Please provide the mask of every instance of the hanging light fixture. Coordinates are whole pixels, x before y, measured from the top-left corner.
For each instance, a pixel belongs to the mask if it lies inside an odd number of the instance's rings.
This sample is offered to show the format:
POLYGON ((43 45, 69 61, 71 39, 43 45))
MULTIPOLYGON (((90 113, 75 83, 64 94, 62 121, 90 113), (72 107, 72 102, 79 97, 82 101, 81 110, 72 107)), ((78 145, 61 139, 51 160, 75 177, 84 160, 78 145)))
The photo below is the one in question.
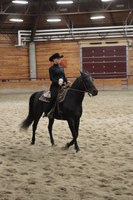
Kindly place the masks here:
POLYGON ((12 3, 17 4, 28 4, 28 1, 22 0, 13 0, 12 3))
POLYGON ((10 19, 9 20, 9 21, 14 22, 23 22, 23 19, 16 18, 12 18, 10 19))
POLYGON ((47 19, 47 22, 60 22, 62 20, 59 18, 51 18, 47 19))
POLYGON ((108 2, 113 0, 100 0, 103 2, 108 2))
POLYGON ((62 1, 64 0, 59 0, 55 3, 60 4, 72 4, 74 2, 71 0, 66 0, 62 1))
POLYGON ((103 19, 106 17, 102 15, 98 15, 100 16, 93 16, 89 18, 93 20, 103 19))

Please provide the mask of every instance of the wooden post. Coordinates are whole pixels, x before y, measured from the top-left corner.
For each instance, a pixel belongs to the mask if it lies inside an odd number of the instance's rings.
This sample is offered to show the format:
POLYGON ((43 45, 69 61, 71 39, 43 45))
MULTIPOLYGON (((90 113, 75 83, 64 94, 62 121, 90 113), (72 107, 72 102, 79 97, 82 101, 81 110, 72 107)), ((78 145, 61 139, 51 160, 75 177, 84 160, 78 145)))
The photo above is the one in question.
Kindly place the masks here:
POLYGON ((35 43, 34 42, 30 42, 29 45, 29 57, 30 71, 30 79, 36 80, 34 79, 38 78, 36 76, 36 56, 35 47, 35 43))

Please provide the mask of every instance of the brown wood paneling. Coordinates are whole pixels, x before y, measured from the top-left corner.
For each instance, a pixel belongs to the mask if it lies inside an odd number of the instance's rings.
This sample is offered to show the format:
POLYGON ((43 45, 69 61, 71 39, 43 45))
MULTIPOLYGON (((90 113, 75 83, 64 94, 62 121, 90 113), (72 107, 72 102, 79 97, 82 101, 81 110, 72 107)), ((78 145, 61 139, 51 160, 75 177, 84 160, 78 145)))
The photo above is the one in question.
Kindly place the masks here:
MULTIPOLYGON (((39 42, 37 43, 36 44, 36 52, 37 72, 37 78, 44 78, 48 79, 49 77, 48 70, 51 64, 49 61, 49 57, 53 54, 57 52, 64 55, 64 63, 68 64, 65 67, 66 75, 69 77, 76 77, 79 75, 80 63, 80 50, 79 46, 77 42, 63 42, 49 43, 39 42)), ((5 44, 3 40, 2 46, 0 46, 0 79, 14 79, 29 78, 29 49, 28 45, 20 48, 15 47, 13 43, 9 42, 9 44, 5 39, 5 44)))
POLYGON ((49 57, 53 54, 58 52, 59 53, 64 55, 64 57, 62 60, 62 62, 64 58, 64 62, 68 64, 67 65, 65 68, 65 70, 67 77, 76 77, 79 75, 80 63, 80 49, 77 43, 75 42, 61 42, 51 43, 47 43, 39 42, 41 43, 36 43, 36 48, 37 66, 37 75, 38 77, 42 77, 49 78, 48 70, 51 65, 51 64, 49 61, 49 57))
MULTIPOLYGON (((26 46, 19 48, 15 47, 13 43, 8 36, 6 37, 0 34, 0 89, 3 87, 26 88, 30 87, 36 88, 35 85, 41 86, 44 83, 39 84, 38 80, 36 81, 28 81, 29 77, 29 48, 28 43, 26 46), (18 81, 13 81, 15 80, 4 82, 4 79, 23 79, 23 78, 28 80, 18 81)), ((65 55, 63 59, 65 64, 65 71, 67 76, 70 80, 74 80, 79 75, 80 67, 80 52, 81 44, 79 40, 79 42, 73 41, 61 41, 59 42, 36 42, 36 50, 37 72, 37 78, 45 78, 44 84, 44 88, 46 81, 50 84, 49 79, 48 70, 51 64, 48 59, 54 53, 58 52, 65 55)), ((115 49, 115 56, 113 56, 113 52, 112 47, 109 52, 105 52, 105 46, 101 48, 99 45, 99 52, 94 52, 90 50, 84 53, 84 62, 86 70, 89 62, 89 70, 92 74, 94 72, 94 68, 100 73, 106 72, 108 72, 110 67, 106 62, 114 62, 113 65, 110 63, 112 69, 111 74, 113 71, 118 72, 121 68, 121 72, 125 72, 125 67, 124 69, 123 61, 125 61, 125 55, 121 48, 117 48, 117 52, 115 49), (101 55, 104 56, 104 63, 102 63, 103 59, 100 58, 101 55), (120 51, 122 56, 119 56, 120 51), (94 58, 94 55, 97 55, 97 57, 94 58), (103 64, 106 63, 106 66, 103 64), (107 57, 108 54, 108 59, 107 57)), ((128 74, 133 75, 133 49, 131 46, 128 50, 128 61, 127 70, 128 74)), ((85 45, 87 45, 90 41, 85 41, 85 45)), ((114 85, 117 83, 114 79, 114 85)), ((104 82, 104 83, 108 84, 108 81, 104 82)), ((102 83, 100 79, 100 85, 102 83)), ((91 45, 88 46, 91 47, 91 45)))
POLYGON ((28 47, 20 48, 16 48, 16 47, 12 45, 11 47, 10 44, 7 48, 7 46, 4 46, 0 47, 0 79, 4 79, 21 78, 29 78, 29 72, 28 55, 28 47))

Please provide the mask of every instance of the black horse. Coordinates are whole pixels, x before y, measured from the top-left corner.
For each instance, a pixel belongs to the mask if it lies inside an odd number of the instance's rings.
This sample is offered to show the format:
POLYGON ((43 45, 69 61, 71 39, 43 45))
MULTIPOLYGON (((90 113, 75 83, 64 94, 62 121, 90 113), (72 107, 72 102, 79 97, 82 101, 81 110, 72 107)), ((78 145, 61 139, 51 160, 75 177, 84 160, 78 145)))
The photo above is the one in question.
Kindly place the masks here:
MULTIPOLYGON (((77 140, 79 129, 80 119, 82 115, 82 103, 86 92, 90 95, 94 96, 98 94, 98 91, 95 86, 93 82, 93 80, 90 74, 86 73, 80 72, 81 75, 74 81, 72 85, 68 90, 65 98, 63 102, 59 104, 59 106, 62 111, 62 115, 61 117, 58 113, 58 109, 56 108, 52 117, 53 118, 49 118, 48 130, 49 132, 51 144, 54 145, 54 141, 52 133, 52 128, 54 121, 54 119, 66 120, 67 121, 72 134, 72 140, 68 143, 66 144, 66 148, 68 148, 72 145, 74 144, 75 146, 76 151, 79 151, 79 146, 78 148, 77 140)), ((43 94, 43 90, 39 92, 35 92, 35 93, 31 95, 29 102, 29 113, 26 119, 22 122, 21 127, 21 128, 26 130, 33 122, 32 129, 32 139, 31 144, 35 144, 35 135, 38 123, 40 118, 48 105, 48 103, 39 100, 40 96, 43 94)))

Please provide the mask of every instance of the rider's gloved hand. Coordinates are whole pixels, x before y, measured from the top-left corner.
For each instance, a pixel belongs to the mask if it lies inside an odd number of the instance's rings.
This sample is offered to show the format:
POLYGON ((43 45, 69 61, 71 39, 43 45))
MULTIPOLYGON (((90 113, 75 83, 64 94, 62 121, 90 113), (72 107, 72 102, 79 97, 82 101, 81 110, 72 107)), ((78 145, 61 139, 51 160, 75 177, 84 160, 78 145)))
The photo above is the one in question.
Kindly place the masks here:
POLYGON ((58 83, 61 87, 63 83, 63 79, 61 77, 58 81, 58 83))

